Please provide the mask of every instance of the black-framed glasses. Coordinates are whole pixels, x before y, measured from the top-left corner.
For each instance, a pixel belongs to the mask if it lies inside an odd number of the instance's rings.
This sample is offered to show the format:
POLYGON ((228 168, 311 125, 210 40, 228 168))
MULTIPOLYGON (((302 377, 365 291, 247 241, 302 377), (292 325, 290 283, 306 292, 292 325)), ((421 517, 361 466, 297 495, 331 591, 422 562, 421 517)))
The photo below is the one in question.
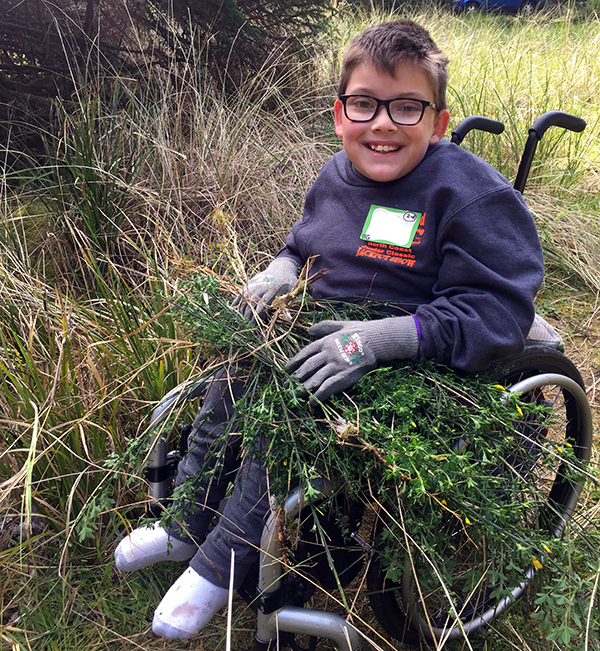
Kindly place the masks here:
POLYGON ((346 117, 352 122, 367 122, 373 119, 378 112, 381 106, 385 106, 390 119, 396 124, 406 126, 412 126, 418 124, 422 119, 426 108, 430 106, 433 110, 438 110, 433 102, 412 98, 396 98, 385 100, 365 95, 351 94, 338 97, 343 104, 346 117))

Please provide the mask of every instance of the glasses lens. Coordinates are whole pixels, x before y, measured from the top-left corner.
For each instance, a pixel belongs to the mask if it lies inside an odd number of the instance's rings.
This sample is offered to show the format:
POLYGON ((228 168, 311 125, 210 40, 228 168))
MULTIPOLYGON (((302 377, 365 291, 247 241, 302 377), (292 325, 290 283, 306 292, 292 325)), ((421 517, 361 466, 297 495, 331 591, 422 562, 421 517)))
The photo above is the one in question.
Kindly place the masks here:
POLYGON ((390 103, 389 110, 392 118, 396 123, 406 125, 413 125, 418 123, 424 111, 424 106, 419 102, 407 99, 400 99, 390 103))
POLYGON ((366 121, 371 119, 375 113, 377 108, 377 102, 374 98, 359 96, 349 96, 346 101, 346 114, 349 120, 366 121))

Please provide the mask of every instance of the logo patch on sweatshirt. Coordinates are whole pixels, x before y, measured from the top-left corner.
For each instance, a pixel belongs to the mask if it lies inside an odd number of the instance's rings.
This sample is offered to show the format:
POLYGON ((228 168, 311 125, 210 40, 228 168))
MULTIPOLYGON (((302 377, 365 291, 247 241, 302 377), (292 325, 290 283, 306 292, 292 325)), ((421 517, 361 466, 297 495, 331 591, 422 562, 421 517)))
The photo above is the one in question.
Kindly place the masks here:
POLYGON ((425 230, 425 222, 426 214, 412 211, 394 209, 375 205, 371 205, 367 218, 364 224, 360 238, 367 243, 358 246, 356 257, 366 257, 371 259, 394 263, 411 268, 415 265, 417 259, 415 249, 421 243, 425 230))
POLYGON ((390 208, 376 205, 372 205, 370 209, 360 237, 363 240, 405 248, 411 248, 423 215, 416 212, 390 208))

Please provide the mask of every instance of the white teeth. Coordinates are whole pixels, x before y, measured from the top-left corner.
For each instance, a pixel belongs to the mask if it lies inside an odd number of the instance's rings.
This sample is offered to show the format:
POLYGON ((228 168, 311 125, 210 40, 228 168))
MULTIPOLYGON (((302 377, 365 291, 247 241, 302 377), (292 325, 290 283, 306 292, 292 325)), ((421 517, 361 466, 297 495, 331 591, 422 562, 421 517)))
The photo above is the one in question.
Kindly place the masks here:
POLYGON ((378 145, 376 146, 370 145, 370 148, 374 151, 385 153, 395 151, 397 151, 401 147, 397 147, 385 145, 378 145))

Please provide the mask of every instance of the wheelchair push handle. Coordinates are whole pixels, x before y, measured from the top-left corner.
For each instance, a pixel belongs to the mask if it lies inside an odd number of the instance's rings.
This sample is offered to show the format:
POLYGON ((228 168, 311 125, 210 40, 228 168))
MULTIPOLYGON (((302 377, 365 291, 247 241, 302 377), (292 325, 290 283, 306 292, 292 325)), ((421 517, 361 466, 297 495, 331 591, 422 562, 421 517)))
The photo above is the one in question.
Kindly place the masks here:
POLYGON ((514 185, 516 190, 522 193, 525 187, 537 145, 549 127, 555 126, 578 133, 583 131, 586 126, 586 122, 580 117, 560 111, 549 111, 538 117, 529 130, 529 134, 514 185))
POLYGON ((498 135, 504 131, 504 125, 502 122, 481 116, 471 116, 462 120, 453 131, 451 137, 451 142, 455 144, 460 145, 465 137, 470 131, 475 129, 498 135))
POLYGON ((550 111, 545 113, 536 120, 530 129, 529 133, 535 132, 540 141, 548 128, 555 126, 575 132, 582 132, 586 126, 586 122, 581 118, 577 116, 560 111, 550 111))

